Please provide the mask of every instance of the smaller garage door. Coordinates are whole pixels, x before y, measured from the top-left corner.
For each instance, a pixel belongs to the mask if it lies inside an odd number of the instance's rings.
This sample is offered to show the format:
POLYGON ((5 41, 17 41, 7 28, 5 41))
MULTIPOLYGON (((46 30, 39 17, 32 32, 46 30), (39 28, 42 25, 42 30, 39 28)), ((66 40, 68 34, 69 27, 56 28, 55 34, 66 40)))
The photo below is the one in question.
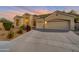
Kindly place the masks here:
POLYGON ((48 22, 45 26, 46 29, 50 29, 63 30, 69 30, 69 22, 67 21, 55 21, 53 22, 48 22))

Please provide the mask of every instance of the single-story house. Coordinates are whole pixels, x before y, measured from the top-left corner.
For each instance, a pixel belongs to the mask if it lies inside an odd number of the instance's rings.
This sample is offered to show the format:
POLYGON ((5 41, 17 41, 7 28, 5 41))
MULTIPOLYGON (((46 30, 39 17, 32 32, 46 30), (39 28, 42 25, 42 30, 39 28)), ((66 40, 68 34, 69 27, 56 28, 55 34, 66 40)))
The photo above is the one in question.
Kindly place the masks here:
POLYGON ((50 29, 63 30, 75 30, 75 24, 74 20, 76 16, 71 14, 66 13, 61 11, 56 11, 50 14, 40 15, 35 15, 27 14, 27 13, 20 17, 16 17, 16 15, 14 18, 15 22, 15 26, 17 26, 24 24, 28 24, 32 27, 34 27, 40 29, 50 29), (17 25, 17 24, 18 24, 19 25, 17 25))
POLYGON ((50 14, 46 17, 45 18, 41 17, 35 21, 37 21, 36 24, 37 22, 36 27, 37 28, 51 29, 62 30, 74 30, 75 29, 75 25, 74 18, 77 16, 73 15, 60 11, 56 11, 50 14))

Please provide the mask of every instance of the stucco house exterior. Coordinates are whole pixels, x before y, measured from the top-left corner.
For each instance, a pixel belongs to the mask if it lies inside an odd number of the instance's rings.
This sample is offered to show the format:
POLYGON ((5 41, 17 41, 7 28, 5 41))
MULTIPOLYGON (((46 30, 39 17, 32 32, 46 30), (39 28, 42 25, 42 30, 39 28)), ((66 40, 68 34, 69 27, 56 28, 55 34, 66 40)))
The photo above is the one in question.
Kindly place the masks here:
POLYGON ((24 25, 28 24, 32 27, 34 27, 40 29, 49 29, 62 30, 75 30, 75 24, 74 20, 76 16, 71 14, 66 13, 61 11, 56 11, 50 14, 40 15, 35 15, 27 14, 27 13, 18 18, 16 17, 14 18, 15 24, 16 27, 18 22, 19 22, 19 26, 23 24, 26 24, 24 25), (19 20, 17 23, 17 18, 19 20))
MULTIPOLYGON (((45 18, 44 22, 45 22, 44 26, 45 24, 45 29, 52 29, 65 30, 74 30, 75 26, 74 20, 75 16, 73 15, 68 14, 60 11, 56 11, 54 12, 45 18)), ((43 26, 42 22, 40 22, 37 20, 39 24, 36 26, 40 26, 41 23, 41 28, 43 28, 43 26)))

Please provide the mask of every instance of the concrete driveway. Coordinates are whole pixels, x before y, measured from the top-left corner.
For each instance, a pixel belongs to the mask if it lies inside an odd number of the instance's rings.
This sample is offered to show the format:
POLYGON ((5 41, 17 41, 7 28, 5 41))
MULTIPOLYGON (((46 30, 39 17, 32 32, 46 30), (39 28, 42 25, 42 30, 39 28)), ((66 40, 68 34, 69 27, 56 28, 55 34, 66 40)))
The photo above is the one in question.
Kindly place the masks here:
POLYGON ((10 51, 13 52, 11 51, 16 52, 70 52, 79 51, 79 35, 78 37, 75 33, 74 35, 74 32, 71 31, 67 32, 42 32, 34 30, 33 30, 29 32, 24 34, 21 36, 17 38, 12 41, 11 40, 11 44, 10 51))

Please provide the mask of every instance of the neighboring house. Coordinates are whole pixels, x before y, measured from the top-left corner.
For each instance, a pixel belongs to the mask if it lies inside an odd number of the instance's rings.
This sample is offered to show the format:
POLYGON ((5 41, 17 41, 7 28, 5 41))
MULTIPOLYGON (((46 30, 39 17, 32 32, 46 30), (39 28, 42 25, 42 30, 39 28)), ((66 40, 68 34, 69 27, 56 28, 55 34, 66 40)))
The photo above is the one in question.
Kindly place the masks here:
POLYGON ((76 16, 71 14, 66 13, 61 11, 56 11, 50 14, 38 15, 31 15, 27 13, 22 16, 20 17, 22 18, 19 18, 15 17, 15 23, 16 27, 18 22, 19 22, 19 23, 18 27, 19 26, 22 24, 26 24, 24 25, 28 24, 32 27, 34 28, 45 29, 49 29, 62 30, 75 30, 75 24, 74 20, 76 16), (19 21, 17 21, 18 19, 19 21))

